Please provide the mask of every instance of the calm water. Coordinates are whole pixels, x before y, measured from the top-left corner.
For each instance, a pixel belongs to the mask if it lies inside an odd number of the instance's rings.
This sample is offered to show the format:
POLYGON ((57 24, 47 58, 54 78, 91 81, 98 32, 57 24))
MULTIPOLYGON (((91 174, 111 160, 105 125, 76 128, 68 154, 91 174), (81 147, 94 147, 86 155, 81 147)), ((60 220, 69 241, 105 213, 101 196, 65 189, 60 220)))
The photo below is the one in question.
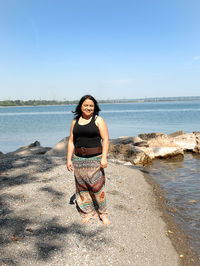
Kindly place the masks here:
MULTIPOLYGON (((109 130, 110 138, 115 138, 121 136, 135 136, 141 133, 156 132, 171 133, 175 131, 182 130, 186 132, 199 131, 200 119, 200 102, 172 102, 158 103, 141 103, 119 104, 108 104, 100 105, 102 110, 101 115, 107 122, 109 130)), ((0 108, 0 151, 5 152, 13 151, 21 146, 29 144, 35 140, 39 140, 43 146, 53 146, 64 137, 69 135, 70 124, 73 117, 72 111, 76 107, 71 105, 69 106, 52 106, 30 107, 18 107, 0 108)))
POLYGON ((199 263, 200 261, 200 174, 200 154, 188 154, 190 153, 184 155, 184 160, 176 162, 172 160, 155 160, 153 164, 145 168, 156 182, 161 185, 164 189, 165 197, 169 205, 170 209, 175 210, 173 213, 176 221, 183 230, 188 234, 190 238, 190 242, 197 252, 199 256, 199 263))
MULTIPOLYGON (((108 104, 100 105, 102 110, 101 115, 107 122, 109 130, 110 138, 116 138, 120 136, 136 136, 141 133, 156 132, 170 133, 181 130, 187 132, 200 131, 200 102, 170 102, 158 103, 153 103, 108 104)), ((72 111, 76 107, 71 105, 69 106, 53 106, 31 107, 20 107, 0 108, 0 151, 5 152, 13 151, 21 146, 27 145, 38 139, 43 146, 53 146, 64 137, 69 135, 70 124, 73 117, 72 111)), ((193 156, 190 154, 186 154, 183 162, 162 161, 158 160, 147 169, 152 176, 164 189, 166 198, 170 205, 176 209, 175 218, 177 222, 191 237, 192 243, 200 255, 200 180, 199 176, 200 168, 200 155, 193 156)))

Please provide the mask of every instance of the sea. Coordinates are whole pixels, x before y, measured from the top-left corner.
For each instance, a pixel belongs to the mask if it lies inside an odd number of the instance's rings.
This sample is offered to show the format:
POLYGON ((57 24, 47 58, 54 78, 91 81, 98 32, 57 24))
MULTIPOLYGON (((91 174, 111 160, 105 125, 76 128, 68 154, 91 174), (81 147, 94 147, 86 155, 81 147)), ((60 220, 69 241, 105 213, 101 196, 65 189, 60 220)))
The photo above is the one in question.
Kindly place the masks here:
MULTIPOLYGON (((116 138, 122 136, 137 136, 138 134, 145 133, 159 132, 167 134, 182 130, 186 133, 190 133, 196 131, 200 131, 200 101, 171 101, 167 102, 145 102, 129 103, 107 104, 100 104, 101 111, 100 114, 107 123, 110 138, 116 138)), ((164 160, 155 160, 153 164, 146 169, 151 177, 162 187, 166 200, 170 206, 174 210, 174 218, 176 222, 185 232, 189 237, 189 241, 199 255, 200 253, 200 158, 199 154, 186 153, 182 161, 164 160)), ((63 106, 7 107, 0 108, 0 151, 4 153, 10 152, 15 150, 22 146, 38 141, 45 147, 52 147, 69 134, 71 122, 74 116, 72 112, 75 108, 75 105, 69 105, 63 106)))

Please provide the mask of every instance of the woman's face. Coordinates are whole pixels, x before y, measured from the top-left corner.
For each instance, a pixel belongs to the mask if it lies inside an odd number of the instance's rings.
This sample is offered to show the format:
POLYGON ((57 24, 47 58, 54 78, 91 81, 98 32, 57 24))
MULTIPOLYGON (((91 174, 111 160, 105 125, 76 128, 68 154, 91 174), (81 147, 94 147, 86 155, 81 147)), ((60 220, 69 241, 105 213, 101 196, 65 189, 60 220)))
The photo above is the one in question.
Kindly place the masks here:
POLYGON ((92 115, 94 112, 94 102, 92 100, 88 99, 86 99, 83 103, 81 107, 82 115, 84 117, 88 117, 92 116, 92 115))

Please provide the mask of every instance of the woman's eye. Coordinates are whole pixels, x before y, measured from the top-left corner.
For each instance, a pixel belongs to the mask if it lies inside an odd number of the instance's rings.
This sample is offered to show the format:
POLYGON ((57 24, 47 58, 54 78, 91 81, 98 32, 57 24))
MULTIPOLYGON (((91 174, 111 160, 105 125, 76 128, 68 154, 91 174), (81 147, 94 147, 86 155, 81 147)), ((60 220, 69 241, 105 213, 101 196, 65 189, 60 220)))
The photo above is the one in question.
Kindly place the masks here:
POLYGON ((84 105, 85 108, 90 107, 90 108, 94 108, 94 105, 84 105))

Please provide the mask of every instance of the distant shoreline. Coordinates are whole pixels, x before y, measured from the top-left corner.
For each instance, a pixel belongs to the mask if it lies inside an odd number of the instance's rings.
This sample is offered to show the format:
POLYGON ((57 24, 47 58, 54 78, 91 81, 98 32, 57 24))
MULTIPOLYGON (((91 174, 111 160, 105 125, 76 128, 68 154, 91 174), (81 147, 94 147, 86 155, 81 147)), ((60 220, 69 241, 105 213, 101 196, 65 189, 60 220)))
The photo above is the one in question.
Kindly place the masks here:
MULTIPOLYGON (((113 103, 111 104, 124 103, 137 103, 158 102, 174 102, 195 101, 200 101, 200 96, 187 96, 185 97, 159 97, 149 98, 129 99, 119 99, 103 100, 99 100, 97 101, 101 104, 106 104, 113 103)), ((45 100, 30 100, 26 101, 18 100, 3 100, 5 101, 0 101, 0 107, 23 107, 44 106, 58 106, 73 105, 78 103, 78 100, 70 101, 65 101, 45 100)))

